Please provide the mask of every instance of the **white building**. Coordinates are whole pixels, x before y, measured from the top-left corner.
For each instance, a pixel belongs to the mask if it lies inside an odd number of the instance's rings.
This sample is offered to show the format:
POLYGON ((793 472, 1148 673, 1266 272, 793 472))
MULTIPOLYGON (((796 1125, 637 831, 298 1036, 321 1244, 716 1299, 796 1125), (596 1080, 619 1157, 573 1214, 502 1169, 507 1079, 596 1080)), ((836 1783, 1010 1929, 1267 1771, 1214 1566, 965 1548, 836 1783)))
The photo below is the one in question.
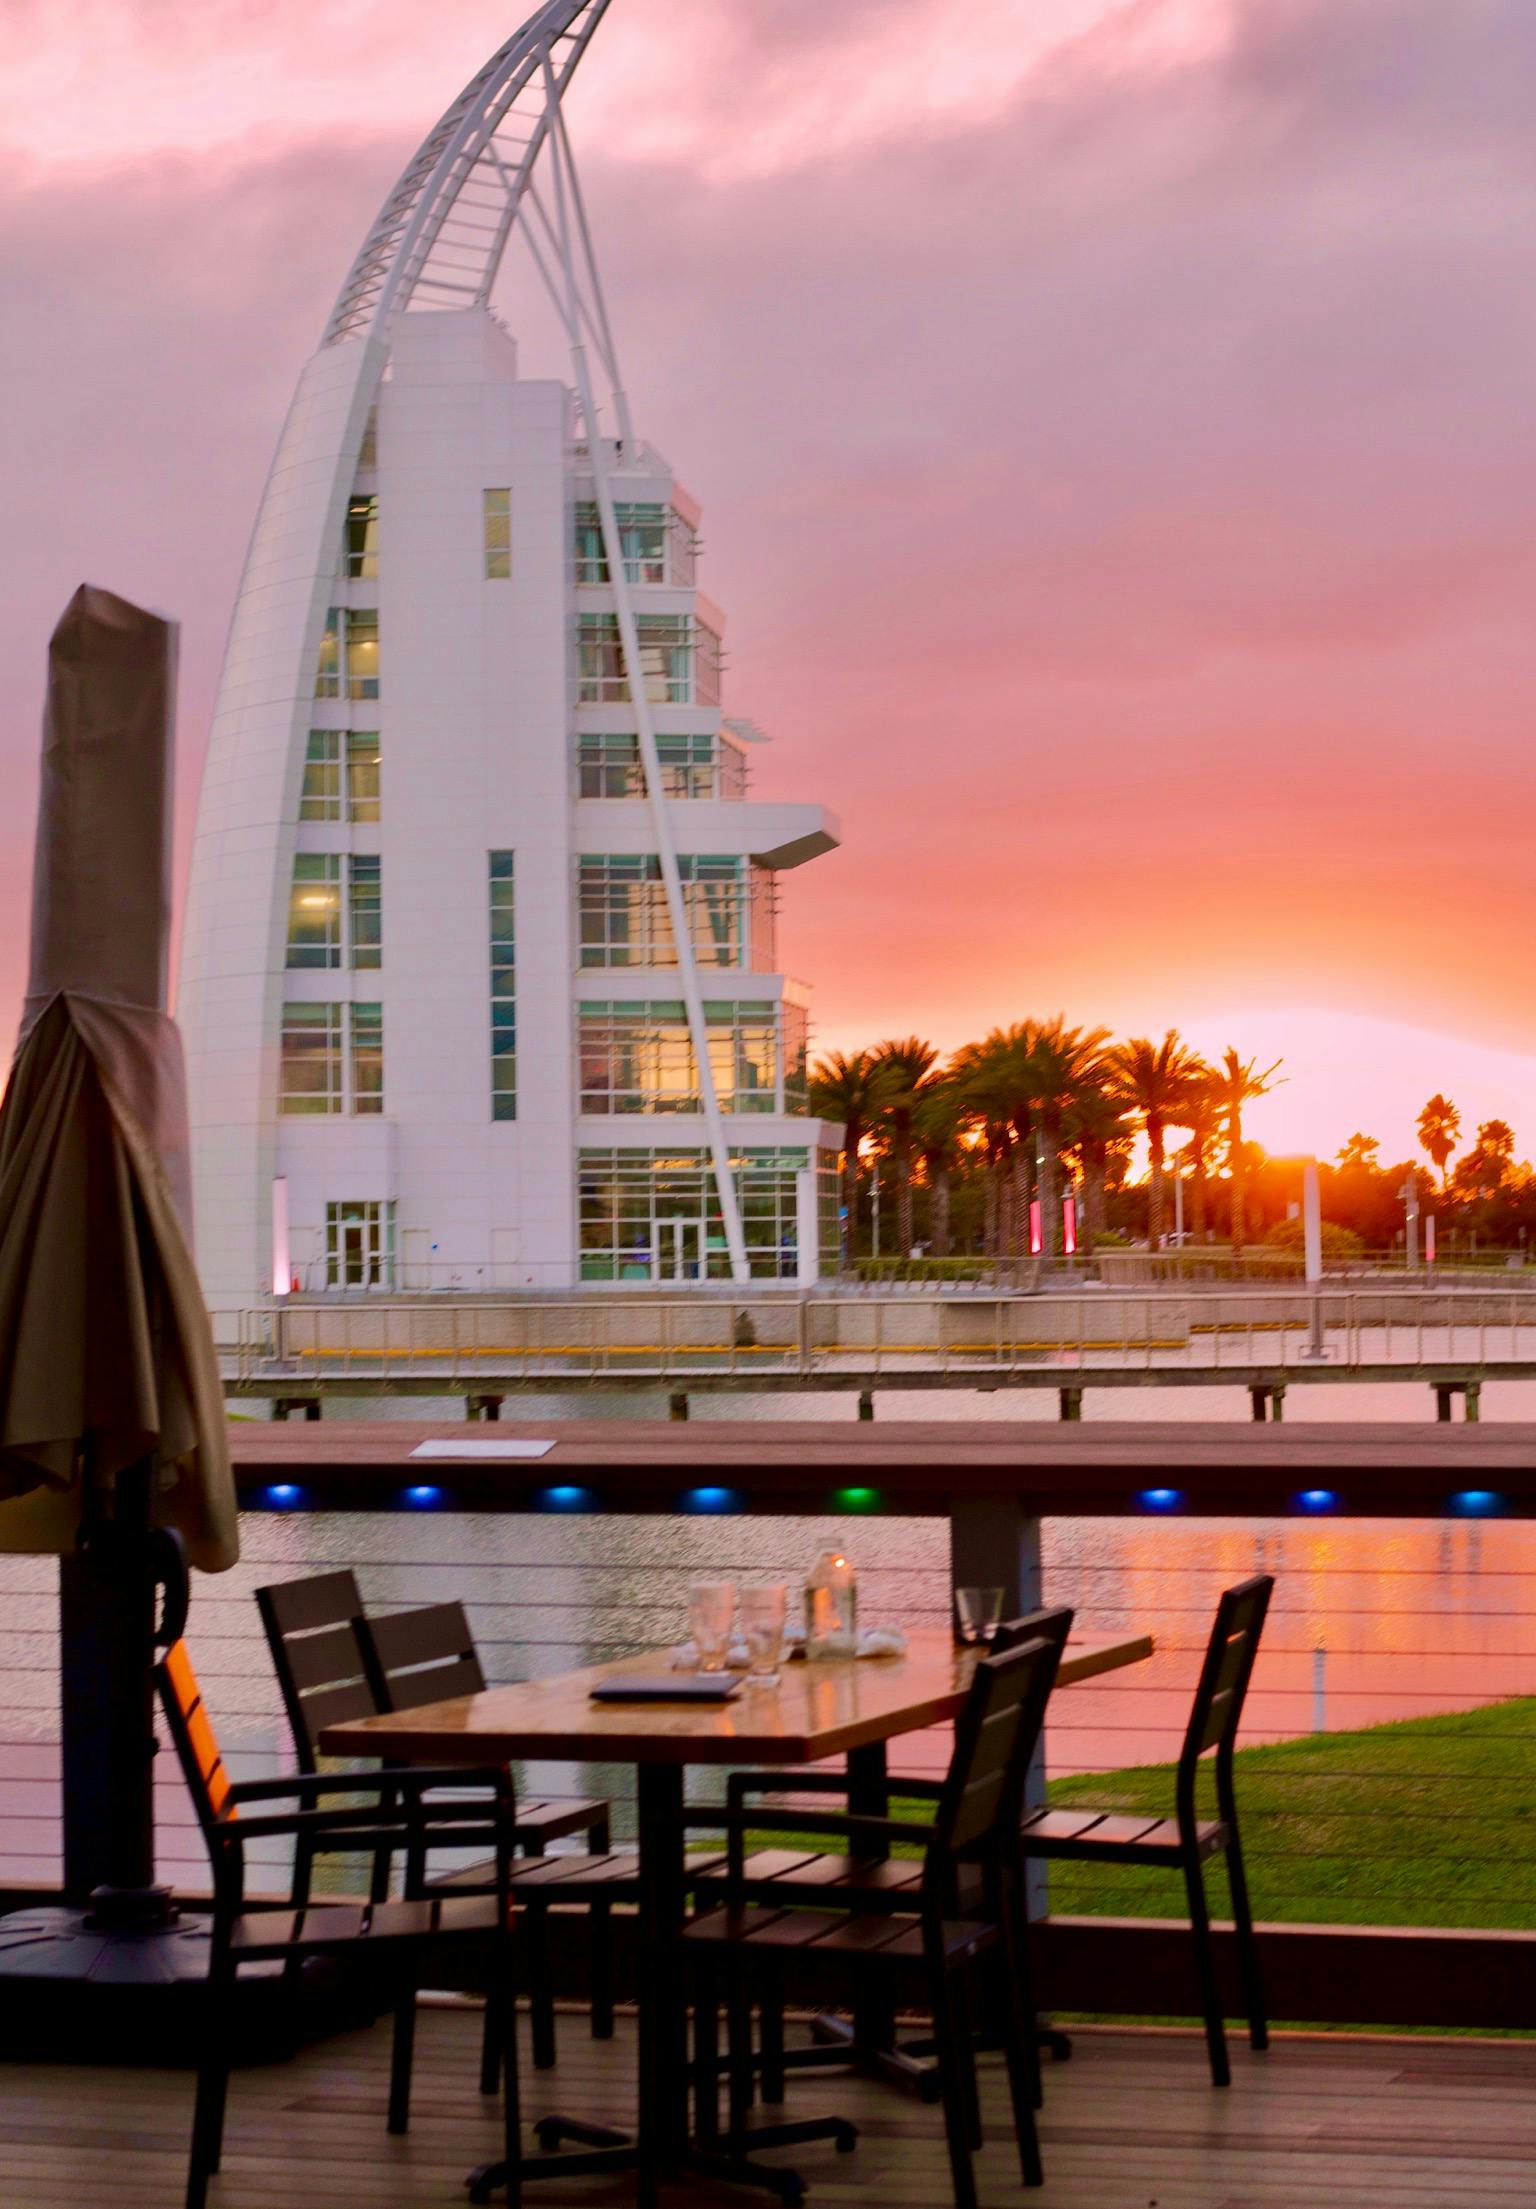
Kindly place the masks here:
POLYGON ((555 1288, 577 1283, 808 1278, 837 1235, 827 1196, 834 1130, 805 1118, 806 999, 777 969, 774 922, 779 874, 834 846, 837 830, 822 809, 748 798, 748 728, 722 714, 723 618, 696 586, 697 509, 664 459, 632 434, 558 102, 609 0, 546 6, 495 56, 425 141, 365 242, 317 353, 304 370, 266 487, 234 615, 200 805, 178 1006, 189 1052, 199 1257, 210 1303, 247 1303, 271 1288, 555 1288), (520 379, 516 345, 488 303, 505 248, 524 233, 573 337, 573 385, 520 379), (592 395, 588 343, 612 388, 606 418, 592 395))

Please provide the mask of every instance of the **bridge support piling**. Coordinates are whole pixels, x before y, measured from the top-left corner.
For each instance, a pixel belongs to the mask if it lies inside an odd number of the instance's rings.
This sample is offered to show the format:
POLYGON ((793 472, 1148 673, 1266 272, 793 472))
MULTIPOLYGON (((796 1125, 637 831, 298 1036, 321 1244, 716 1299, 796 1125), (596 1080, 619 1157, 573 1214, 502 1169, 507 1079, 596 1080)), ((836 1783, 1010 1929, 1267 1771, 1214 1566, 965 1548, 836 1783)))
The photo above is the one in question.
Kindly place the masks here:
POLYGON ((1264 1382, 1250 1385, 1251 1416, 1254 1422, 1263 1423, 1267 1419, 1277 1422, 1283 1421, 1283 1408, 1285 1392, 1285 1382, 1264 1382))
POLYGON ((469 1422, 500 1422, 504 1398, 499 1394, 469 1394, 466 1399, 466 1416, 469 1422))
POLYGON ((1453 1400, 1458 1394, 1462 1397, 1465 1422, 1480 1423, 1480 1406, 1481 1380, 1474 1378, 1459 1382, 1443 1381, 1433 1383, 1436 1405, 1437 1422, 1448 1423, 1453 1419, 1453 1400))
POLYGON ((673 1421, 686 1422, 689 1418, 689 1398, 686 1391, 674 1391, 668 1397, 668 1416, 673 1421))
POLYGON ((272 1400, 271 1415, 274 1421, 286 1422, 292 1414, 299 1413, 309 1422, 319 1422, 323 1413, 320 1397, 297 1397, 279 1396, 272 1400))
POLYGON ((872 1422, 875 1416, 873 1391, 866 1389, 859 1392, 857 1416, 860 1422, 872 1422))
POLYGON ((1070 1422, 1081 1422, 1084 1390, 1080 1387, 1069 1386, 1059 1389, 1059 1420, 1070 1422))

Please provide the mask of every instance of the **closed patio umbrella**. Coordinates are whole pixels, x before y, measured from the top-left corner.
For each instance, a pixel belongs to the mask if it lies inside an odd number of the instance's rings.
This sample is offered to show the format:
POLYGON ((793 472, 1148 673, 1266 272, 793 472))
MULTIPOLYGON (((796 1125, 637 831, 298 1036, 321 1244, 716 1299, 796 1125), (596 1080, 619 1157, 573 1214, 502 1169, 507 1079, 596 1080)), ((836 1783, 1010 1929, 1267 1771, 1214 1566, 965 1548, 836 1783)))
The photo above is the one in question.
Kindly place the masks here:
POLYGON ((153 1884, 151 1671, 157 1582, 177 1609, 185 1602, 179 1551, 205 1572, 227 1569, 239 1554, 220 1372, 191 1251, 185 1088, 179 1036, 167 1013, 175 628, 100 588, 81 587, 51 638, 35 877, 29 990, 0 1122, 0 1550, 60 1554, 67 1891, 78 1901, 100 1887, 147 1900, 153 1884))

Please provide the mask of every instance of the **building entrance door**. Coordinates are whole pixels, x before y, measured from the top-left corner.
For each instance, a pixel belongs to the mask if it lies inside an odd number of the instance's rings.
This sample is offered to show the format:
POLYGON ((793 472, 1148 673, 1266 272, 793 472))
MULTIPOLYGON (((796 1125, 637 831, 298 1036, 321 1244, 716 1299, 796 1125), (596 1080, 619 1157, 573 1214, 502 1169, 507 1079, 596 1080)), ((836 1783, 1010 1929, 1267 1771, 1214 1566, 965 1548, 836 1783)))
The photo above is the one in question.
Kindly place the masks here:
POLYGON ((699 1217, 670 1214, 656 1217, 653 1222, 652 1249, 653 1280, 661 1284, 683 1284, 699 1281, 703 1277, 704 1223, 699 1217))
POLYGON ((327 1286, 332 1289, 377 1289, 394 1287, 394 1204, 364 1201, 352 1203, 333 1203, 327 1205, 327 1286))

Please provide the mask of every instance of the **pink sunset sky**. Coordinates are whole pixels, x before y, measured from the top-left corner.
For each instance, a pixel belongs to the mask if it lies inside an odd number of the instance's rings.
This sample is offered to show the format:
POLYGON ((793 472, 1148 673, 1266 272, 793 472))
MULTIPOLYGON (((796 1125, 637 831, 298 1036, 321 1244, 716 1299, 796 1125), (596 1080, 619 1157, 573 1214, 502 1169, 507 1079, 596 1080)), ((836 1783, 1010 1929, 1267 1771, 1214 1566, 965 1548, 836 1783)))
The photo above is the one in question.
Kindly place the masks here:
MULTIPOLYGON (((759 792, 821 798, 842 816, 846 848, 788 883, 786 961, 814 983, 823 1045, 919 1031, 943 1047, 1032 1012, 1285 1057, 1289 1082, 1251 1116, 1271 1148, 1334 1150, 1358 1126, 1400 1157, 1432 1088, 1536 1147, 1532 728, 1536 715, 1536 7, 1500 0, 613 0, 570 107, 638 422, 705 504, 706 587, 731 613, 730 707, 768 729, 759 792)), ((68 593, 87 575, 182 620, 183 849, 239 562, 288 395, 374 209, 415 142, 532 1, 10 0, 0 20, 0 266, 6 550, 0 634, 0 1002, 21 992, 44 641, 68 593)), ((538 372, 559 372, 520 262, 498 301, 538 372)))

